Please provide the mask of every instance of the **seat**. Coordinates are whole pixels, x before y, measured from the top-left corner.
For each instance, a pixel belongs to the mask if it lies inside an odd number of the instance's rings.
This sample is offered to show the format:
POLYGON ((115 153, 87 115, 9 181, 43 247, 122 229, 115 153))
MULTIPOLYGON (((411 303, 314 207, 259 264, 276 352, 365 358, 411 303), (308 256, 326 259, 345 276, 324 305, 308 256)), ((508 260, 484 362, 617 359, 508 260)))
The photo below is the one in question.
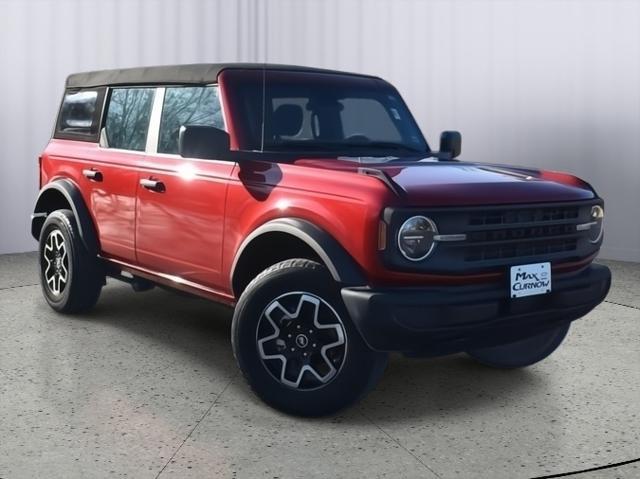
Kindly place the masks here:
POLYGON ((284 136, 289 137, 297 135, 301 131, 303 120, 303 111, 301 106, 292 104, 282 104, 276 108, 272 116, 272 131, 274 139, 279 139, 284 136))

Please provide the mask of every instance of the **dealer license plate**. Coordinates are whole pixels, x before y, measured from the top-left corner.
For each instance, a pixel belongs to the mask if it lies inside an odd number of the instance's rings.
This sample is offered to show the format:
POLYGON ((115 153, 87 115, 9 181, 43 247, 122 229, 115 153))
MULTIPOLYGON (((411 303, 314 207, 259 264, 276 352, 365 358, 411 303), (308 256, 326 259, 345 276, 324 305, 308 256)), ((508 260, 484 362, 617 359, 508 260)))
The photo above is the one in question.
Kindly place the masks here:
POLYGON ((544 294, 551 292, 551 265, 549 262, 541 263, 516 266, 511 267, 510 282, 510 296, 513 298, 521 297, 544 294))

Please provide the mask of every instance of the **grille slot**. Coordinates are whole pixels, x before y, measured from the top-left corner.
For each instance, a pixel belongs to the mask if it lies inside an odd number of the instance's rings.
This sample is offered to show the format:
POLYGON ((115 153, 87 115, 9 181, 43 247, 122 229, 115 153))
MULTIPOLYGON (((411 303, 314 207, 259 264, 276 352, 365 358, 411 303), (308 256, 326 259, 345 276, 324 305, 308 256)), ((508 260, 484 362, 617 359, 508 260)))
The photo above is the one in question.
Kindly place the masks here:
POLYGON ((575 251, 577 247, 577 239, 567 238, 569 239, 558 239, 547 241, 524 241, 513 243, 495 245, 477 246, 467 248, 465 252, 465 261, 469 262, 516 258, 575 251))

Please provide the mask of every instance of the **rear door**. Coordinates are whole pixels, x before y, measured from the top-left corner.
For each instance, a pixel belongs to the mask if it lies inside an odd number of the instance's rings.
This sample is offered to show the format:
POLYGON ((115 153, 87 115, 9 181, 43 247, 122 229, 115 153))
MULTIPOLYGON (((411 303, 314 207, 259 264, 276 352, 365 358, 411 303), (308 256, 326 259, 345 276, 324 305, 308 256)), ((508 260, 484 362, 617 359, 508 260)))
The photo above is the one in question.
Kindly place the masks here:
POLYGON ((223 225, 227 184, 235 163, 225 161, 192 159, 182 158, 178 153, 178 135, 180 127, 185 124, 214 126, 224 129, 224 123, 217 86, 171 86, 157 89, 151 123, 145 163, 140 170, 137 200, 136 247, 138 262, 143 267, 213 288, 226 284, 220 276, 222 255, 223 225))
POLYGON ((135 263, 135 207, 138 184, 138 165, 144 161, 147 135, 155 91, 154 88, 118 88, 110 89, 107 99, 100 144, 91 157, 92 162, 83 173, 85 180, 91 187, 91 209, 96 221, 103 255, 135 263))

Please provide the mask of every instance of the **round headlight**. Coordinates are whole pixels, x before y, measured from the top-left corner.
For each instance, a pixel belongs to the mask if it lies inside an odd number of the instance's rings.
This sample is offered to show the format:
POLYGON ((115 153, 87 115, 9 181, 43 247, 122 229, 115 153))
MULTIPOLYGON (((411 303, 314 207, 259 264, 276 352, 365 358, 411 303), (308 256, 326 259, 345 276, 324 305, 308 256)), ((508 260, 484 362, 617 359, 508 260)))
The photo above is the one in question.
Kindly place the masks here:
POLYGON ((596 205, 591 208, 591 217, 590 221, 594 224, 589 230, 589 240, 593 243, 597 243, 601 240, 603 233, 604 209, 600 205, 596 205))
POLYGON ((419 261, 428 257, 432 252, 435 246, 434 235, 437 235, 437 228, 434 222, 429 218, 422 216, 415 216, 406 220, 399 229, 398 238, 398 246, 401 253, 404 257, 411 261, 419 261))

